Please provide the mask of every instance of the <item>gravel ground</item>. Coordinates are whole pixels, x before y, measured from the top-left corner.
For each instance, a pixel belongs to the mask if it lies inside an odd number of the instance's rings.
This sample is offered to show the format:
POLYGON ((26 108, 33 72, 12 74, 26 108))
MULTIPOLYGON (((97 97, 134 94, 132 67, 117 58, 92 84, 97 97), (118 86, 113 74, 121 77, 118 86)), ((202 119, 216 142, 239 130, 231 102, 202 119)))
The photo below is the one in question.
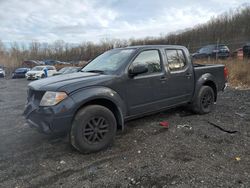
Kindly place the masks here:
POLYGON ((0 187, 120 187, 250 187, 250 90, 240 90, 228 89, 219 95, 216 108, 212 113, 200 116, 192 114, 182 108, 174 109, 126 123, 126 131, 118 133, 113 147, 97 153, 85 155, 79 153, 70 146, 67 138, 54 137, 43 135, 27 126, 22 115, 26 98, 26 88, 28 83, 25 79, 13 80, 0 79, 0 187), (159 121, 169 121, 169 129, 159 126, 159 121))

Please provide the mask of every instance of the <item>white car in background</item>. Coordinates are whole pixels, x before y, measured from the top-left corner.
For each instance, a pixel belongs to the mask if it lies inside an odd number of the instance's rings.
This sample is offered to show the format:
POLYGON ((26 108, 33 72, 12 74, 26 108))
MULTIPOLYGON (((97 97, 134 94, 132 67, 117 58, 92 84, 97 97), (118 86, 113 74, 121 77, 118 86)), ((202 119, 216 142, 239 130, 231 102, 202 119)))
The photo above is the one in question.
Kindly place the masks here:
POLYGON ((56 72, 57 74, 57 71, 55 67, 53 66, 36 66, 34 67, 29 71, 25 74, 27 75, 25 75, 27 80, 31 80, 44 78, 46 77, 45 74, 45 70, 47 67, 47 73, 48 77, 53 76, 56 72))
POLYGON ((0 69, 0 79, 1 77, 4 78, 5 76, 5 69, 4 71, 1 67, 0 69))

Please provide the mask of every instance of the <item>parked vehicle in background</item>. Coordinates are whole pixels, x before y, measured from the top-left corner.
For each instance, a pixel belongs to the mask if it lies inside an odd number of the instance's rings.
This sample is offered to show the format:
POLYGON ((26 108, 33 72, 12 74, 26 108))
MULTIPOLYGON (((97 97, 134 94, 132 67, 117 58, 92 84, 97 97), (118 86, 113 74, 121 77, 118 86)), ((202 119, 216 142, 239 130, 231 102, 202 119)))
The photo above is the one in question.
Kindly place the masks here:
POLYGON ((32 69, 29 68, 18 68, 12 73, 12 77, 13 79, 18 78, 25 78, 26 73, 32 69))
POLYGON ((57 71, 55 67, 53 66, 37 66, 31 69, 31 70, 27 72, 25 76, 27 80, 31 80, 44 78, 46 77, 45 70, 47 67, 47 71, 48 77, 53 76, 53 73, 54 75, 57 71))
POLYGON ((235 58, 236 58, 240 60, 243 60, 243 48, 240 48, 236 49, 234 52, 233 50, 232 57, 235 58))
POLYGON ((52 60, 44 60, 45 65, 54 65, 52 66, 56 65, 60 65, 61 64, 60 61, 52 60))
POLYGON ((47 134, 64 133, 69 133, 71 143, 75 148, 84 153, 95 152, 105 148, 113 142, 117 129, 123 129, 125 120, 126 121, 171 108, 182 105, 189 105, 194 112, 201 114, 205 114, 211 112, 217 99, 217 93, 225 89, 227 78, 227 71, 224 65, 193 65, 188 51, 185 47, 172 45, 163 45, 153 46, 135 46, 124 48, 114 49, 106 52, 94 59, 79 72, 68 75, 57 76, 29 83, 28 90, 27 104, 24 113, 29 125, 47 134))
POLYGON ((191 56, 195 59, 214 58, 213 59, 219 58, 217 59, 224 59, 229 57, 230 55, 230 51, 228 47, 226 45, 222 44, 211 44, 213 45, 208 45, 203 47, 200 49, 195 53, 191 56))
POLYGON ((250 58, 250 43, 243 46, 243 54, 244 58, 250 58))
POLYGON ((82 68, 80 67, 65 67, 61 69, 56 73, 55 72, 54 76, 64 74, 68 74, 77 72, 82 68))
POLYGON ((25 60, 27 61, 23 61, 22 66, 25 67, 31 68, 36 66, 43 65, 44 65, 44 62, 43 61, 33 60, 25 60))
POLYGON ((5 75, 5 70, 2 68, 0 68, 0 78, 4 78, 6 74, 5 75))
POLYGON ((70 65, 70 63, 69 62, 65 62, 59 61, 58 64, 61 65, 70 65))

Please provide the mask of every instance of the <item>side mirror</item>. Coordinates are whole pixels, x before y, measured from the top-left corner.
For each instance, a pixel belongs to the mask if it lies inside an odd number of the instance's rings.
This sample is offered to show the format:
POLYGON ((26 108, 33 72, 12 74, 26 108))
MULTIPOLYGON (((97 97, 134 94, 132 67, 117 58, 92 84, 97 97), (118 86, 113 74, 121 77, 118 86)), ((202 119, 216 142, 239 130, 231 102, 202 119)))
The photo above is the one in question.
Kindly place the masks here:
POLYGON ((129 74, 131 77, 141 74, 148 72, 148 69, 146 65, 137 65, 133 67, 134 68, 129 69, 129 74))

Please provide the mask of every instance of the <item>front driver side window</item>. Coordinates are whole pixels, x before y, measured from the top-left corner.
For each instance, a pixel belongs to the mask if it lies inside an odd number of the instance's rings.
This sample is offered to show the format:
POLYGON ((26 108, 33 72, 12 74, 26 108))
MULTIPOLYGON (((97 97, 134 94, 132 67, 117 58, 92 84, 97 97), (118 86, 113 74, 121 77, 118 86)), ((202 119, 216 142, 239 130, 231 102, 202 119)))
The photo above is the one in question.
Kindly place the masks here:
POLYGON ((158 50, 148 50, 140 53, 136 58, 131 65, 131 69, 132 68, 137 65, 146 65, 149 71, 141 75, 146 75, 161 72, 161 69, 160 58, 158 50))

